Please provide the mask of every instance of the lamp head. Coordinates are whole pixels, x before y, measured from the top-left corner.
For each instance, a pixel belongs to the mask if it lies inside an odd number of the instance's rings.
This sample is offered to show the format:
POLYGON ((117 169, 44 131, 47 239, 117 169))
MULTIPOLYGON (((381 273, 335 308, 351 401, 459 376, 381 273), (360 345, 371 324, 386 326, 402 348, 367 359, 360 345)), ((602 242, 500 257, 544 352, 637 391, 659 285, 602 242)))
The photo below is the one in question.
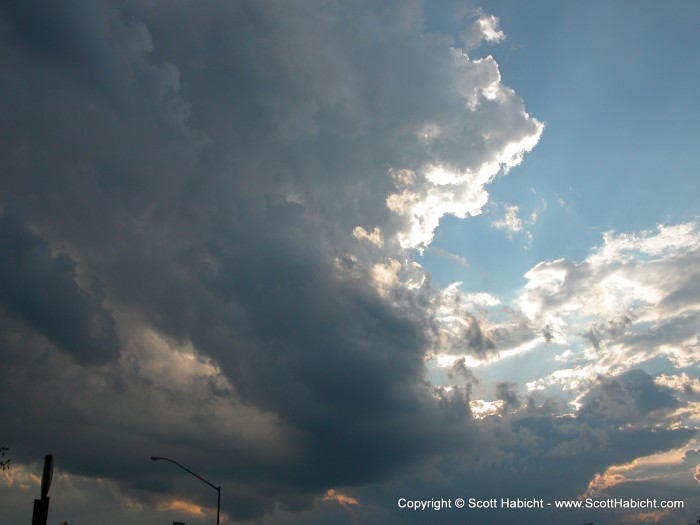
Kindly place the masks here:
POLYGON ((150 456, 152 457, 150 459, 154 461, 156 461, 162 459, 162 458, 154 456, 150 456))

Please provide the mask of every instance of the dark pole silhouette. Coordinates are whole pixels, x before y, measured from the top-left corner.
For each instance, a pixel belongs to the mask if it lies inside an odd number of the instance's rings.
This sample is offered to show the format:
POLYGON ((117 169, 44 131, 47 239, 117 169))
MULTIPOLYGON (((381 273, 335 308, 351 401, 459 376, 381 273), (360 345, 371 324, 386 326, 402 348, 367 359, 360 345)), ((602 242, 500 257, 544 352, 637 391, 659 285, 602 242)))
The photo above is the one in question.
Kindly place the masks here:
POLYGON ((48 517, 49 501, 48 493, 51 485, 53 472, 53 458, 51 454, 45 456, 45 460, 42 474, 41 485, 41 498, 37 500, 34 500, 34 504, 32 520, 32 525, 46 525, 48 517))
POLYGON ((220 512, 221 486, 216 486, 200 476, 190 470, 179 463, 173 460, 168 458, 162 457, 151 456, 151 460, 155 461, 162 460, 168 461, 176 465, 216 490, 218 494, 217 503, 217 518, 216 523, 219 525, 220 512))

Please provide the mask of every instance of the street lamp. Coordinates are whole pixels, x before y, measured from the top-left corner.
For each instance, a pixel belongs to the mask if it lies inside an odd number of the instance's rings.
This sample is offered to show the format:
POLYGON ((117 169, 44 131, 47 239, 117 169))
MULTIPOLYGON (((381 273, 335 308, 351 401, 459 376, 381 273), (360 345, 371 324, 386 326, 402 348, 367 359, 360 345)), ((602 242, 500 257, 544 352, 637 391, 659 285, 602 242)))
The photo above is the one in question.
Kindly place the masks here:
POLYGON ((214 485, 200 476, 185 467, 179 463, 171 459, 162 457, 151 456, 151 460, 155 461, 162 460, 168 461, 176 465, 189 473, 202 481, 208 485, 216 490, 218 494, 217 507, 217 519, 216 523, 219 525, 220 511, 221 488, 219 485, 218 487, 214 485))

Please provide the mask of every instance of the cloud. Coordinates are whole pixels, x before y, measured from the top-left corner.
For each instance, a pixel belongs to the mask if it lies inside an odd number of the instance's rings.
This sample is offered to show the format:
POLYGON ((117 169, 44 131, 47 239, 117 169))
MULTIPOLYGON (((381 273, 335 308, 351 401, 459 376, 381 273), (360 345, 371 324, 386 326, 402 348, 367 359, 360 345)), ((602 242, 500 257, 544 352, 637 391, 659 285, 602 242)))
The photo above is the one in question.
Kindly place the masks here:
MULTIPOLYGON (((558 413, 561 407, 549 401, 542 403, 531 398, 524 399, 520 409, 480 416, 480 454, 456 455, 437 462, 413 476, 403 476, 401 483, 355 489, 351 493, 366 506, 388 500, 392 502, 407 494, 414 494, 456 498, 468 493, 471 497, 484 499, 507 497, 513 493, 523 498, 575 499, 585 493, 592 479, 618 461, 629 462, 664 451, 681 447, 695 434, 689 429, 666 430, 662 426, 633 428, 625 427, 606 420, 596 407, 565 415, 558 413)), ((510 523, 515 519, 529 520, 533 518, 543 520, 584 522, 591 515, 570 510, 559 513, 553 509, 504 512, 491 509, 484 511, 470 510, 471 518, 487 520, 491 523, 510 523)), ((616 497, 641 498, 667 497, 673 499, 689 497, 694 489, 677 485, 661 496, 659 486, 651 479, 636 478, 630 493, 619 493, 625 485, 607 487, 608 492, 596 492, 592 497, 603 498, 614 493, 616 497)), ((383 522, 421 523, 426 518, 395 510, 383 522)), ((613 524, 620 521, 620 513, 610 514, 604 511, 596 511, 596 522, 613 524)), ((453 523, 459 514, 443 512, 432 515, 430 520, 440 523, 453 523)), ((639 395, 632 392, 631 397, 635 400, 639 395)), ((667 467, 660 465, 659 471, 667 467)))
POLYGON ((519 409, 522 403, 517 394, 515 388, 517 385, 513 383, 501 382, 496 385, 497 392, 496 393, 497 399, 502 400, 505 408, 519 409))
MULTIPOLYGON (((78 264, 67 253, 60 251, 54 255, 47 241, 30 230, 17 203, 10 201, 0 204, 0 249, 3 253, 0 263, 0 301, 6 314, 11 320, 27 326, 41 335, 77 360, 86 363, 97 363, 114 359, 118 352, 119 343, 114 328, 114 320, 110 312, 103 307, 104 298, 97 282, 88 283, 82 288, 78 283, 78 264)), ((7 330, 13 329, 6 325, 7 330)))
POLYGON ((451 134, 436 139, 428 161, 418 169, 390 169, 389 174, 394 182, 397 192, 389 195, 386 200, 387 207, 401 218, 403 225, 397 233, 398 242, 404 248, 424 248, 432 242, 434 232, 443 216, 449 214, 461 218, 479 215, 488 200, 487 186, 502 169, 506 171, 522 162, 523 154, 535 147, 543 130, 543 125, 525 112, 522 103, 514 91, 500 84, 500 74, 492 58, 471 62, 464 55, 455 55, 456 73, 477 78, 484 76, 484 83, 479 86, 469 85, 460 104, 460 114, 452 115, 451 119, 460 118, 465 124, 450 123, 447 127, 454 130, 451 134), (478 152, 471 156, 463 149, 453 151, 453 144, 467 142, 466 138, 474 133, 476 127, 483 127, 477 140, 478 152), (512 108, 506 116, 493 110, 501 105, 512 108), (435 149, 441 153, 441 161, 432 160, 435 149), (471 67, 479 70, 470 72, 471 67))
POLYGON ((469 262, 465 257, 458 255, 443 249, 432 246, 428 248, 429 253, 433 253, 439 257, 455 262, 461 266, 467 268, 469 267, 469 262))
MULTIPOLYGON (((385 481, 447 452, 468 449, 474 439, 467 389, 437 392, 425 380, 425 359, 435 339, 430 285, 420 267, 408 260, 402 247, 427 245, 442 214, 478 213, 486 197, 484 187, 500 171, 517 164, 538 140, 542 125, 526 113, 518 95, 503 85, 494 59, 472 60, 440 36, 423 34, 421 4, 408 2, 395 5, 232 3, 193 7, 186 4, 99 1, 89 4, 2 6, 1 95, 9 104, 0 121, 9 138, 0 145, 0 179, 3 191, 3 337, 2 399, 14 399, 7 417, 9 444, 22 465, 50 449, 67 473, 110 480, 132 507, 173 508, 186 481, 146 460, 152 454, 174 457, 227 486, 225 510, 237 519, 258 519, 278 509, 307 509, 330 489, 385 481), (406 215, 386 206, 406 191, 406 215), (415 173, 416 181, 405 187, 388 173, 415 173), (19 220, 9 203, 17 202, 25 217, 19 220), (456 179, 439 180, 437 166, 456 179)), ((467 320, 455 333, 474 352, 486 352, 492 344, 477 322, 467 320)), ((187 509, 210 507, 206 486, 186 499, 187 509)))
POLYGON ((519 205, 502 204, 493 201, 489 211, 491 226, 497 229, 505 231, 508 238, 512 240, 517 233, 522 236, 527 240, 526 249, 532 244, 533 236, 531 229, 537 220, 540 213, 547 209, 546 201, 533 189, 532 192, 540 201, 539 205, 531 210, 529 214, 526 218, 522 218, 523 211, 519 205), (501 218, 495 218, 494 215, 499 216, 500 214, 501 218))
POLYGON ((654 379, 659 384, 671 388, 689 398, 696 398, 700 390, 700 379, 691 377, 685 372, 677 375, 661 374, 654 379))
POLYGON ((526 274, 527 282, 515 303, 533 324, 545 326, 552 340, 571 345, 586 341, 595 352, 600 370, 612 370, 643 362, 657 355, 663 355, 681 368, 695 361, 693 355, 697 348, 697 335, 694 327, 698 314, 698 296, 695 292, 696 273, 682 269, 695 268, 700 240, 696 223, 666 226, 660 225, 656 231, 645 231, 638 234, 604 234, 604 244, 593 249, 587 258, 580 262, 560 260, 539 263, 526 274))
MULTIPOLYGON (((0 399, 10 400, 3 415, 4 435, 22 472, 51 450, 62 472, 62 498, 72 489, 95 503, 103 523, 120 522, 131 512, 155 521, 186 510, 194 520, 212 517, 212 491, 178 470, 148 461, 150 455, 172 457, 226 488, 223 511, 233 520, 278 523, 406 522, 389 502, 399 488, 428 494, 433 486, 470 488, 480 495, 523 486, 534 493, 578 494, 606 467, 688 442, 688 428, 650 429, 686 406, 663 386, 640 374, 610 376, 602 365, 600 382, 582 382, 581 410, 522 392, 511 381, 479 382, 469 365, 527 353, 548 338, 552 349, 594 333, 604 364, 629 358, 628 346, 643 347, 653 333, 677 362, 694 360, 695 299, 690 275, 697 249, 695 225, 669 226, 635 236, 610 235, 582 264, 558 260, 533 267, 515 309, 488 293, 464 293, 457 284, 441 291, 414 258, 415 250, 428 249, 442 217, 479 215, 488 201, 488 184, 520 163, 538 141, 544 126, 527 112, 519 95, 503 84, 494 58, 472 59, 444 36, 424 33, 422 3, 264 2, 191 3, 108 1, 46 5, 39 1, 1 7, 0 94, 7 103, 0 119, 5 138, 0 144, 1 218, 0 399), (428 380, 432 357, 450 359, 442 382, 428 380), (474 399, 477 388, 497 394, 498 400, 474 399), (576 301, 591 289, 606 301, 576 301), (488 407, 475 419, 472 407, 488 407)), ((480 14, 479 42, 503 40, 495 18, 480 14)), ((75 495, 71 508, 87 521, 95 519, 75 495)))
MULTIPOLYGON (((480 462, 466 464, 463 457, 454 460, 481 482, 476 488, 457 471, 440 470, 441 477, 487 496, 489 492, 522 491, 525 485, 540 493, 574 497, 589 491, 597 497, 605 493, 658 496, 657 482, 689 478, 676 467, 663 474, 650 459, 686 447, 694 435, 695 406, 681 399, 693 395, 692 381, 682 376, 652 376, 640 370, 629 370, 630 366, 656 357, 656 345, 672 338, 694 341, 695 310, 690 293, 682 309, 666 309, 663 298, 686 285, 685 275, 673 271, 693 264, 697 234, 695 224, 660 226, 656 231, 604 236, 605 245, 592 249, 589 256, 579 264, 563 260, 537 265, 528 275, 529 280, 512 310, 487 294, 464 294, 456 283, 434 296, 435 319, 443 338, 474 322, 493 344, 489 351, 493 362, 506 362, 512 349, 540 350, 545 342, 561 361, 572 363, 572 368, 559 368, 534 384, 562 384, 575 398, 571 406, 545 401, 540 405, 520 392, 516 383, 495 382, 496 401, 474 398, 474 390, 484 391, 479 381, 471 381, 466 397, 483 435, 500 435, 497 441, 480 449, 480 462), (575 479, 568 473, 566 486, 553 486, 536 473, 546 465, 550 480, 556 478, 556 472, 579 472, 575 479), (518 466, 508 485, 496 473, 491 480, 481 469, 486 467, 497 473, 514 467, 518 466), (527 310, 526 298, 541 300, 540 317, 527 310), (636 464, 634 472, 618 470, 618 465, 636 464), (541 276, 536 295, 531 283, 541 276), (671 273, 662 281, 658 278, 665 271, 671 273)), ((449 364, 465 365, 469 356, 486 357, 466 345, 454 347, 451 360, 448 353, 438 356, 448 384, 456 381, 449 364)), ((688 350, 685 359, 675 361, 680 366, 697 361, 688 350)), ((441 389, 463 396, 464 392, 447 385, 441 389)), ((419 493, 429 489, 415 480, 419 493)), ((519 365, 526 371, 528 364, 521 356, 519 365)), ((684 485, 683 494, 691 494, 691 489, 684 485)), ((463 335, 453 341, 470 341, 463 335)))
POLYGON ((505 38, 505 34, 499 29, 500 20, 495 16, 484 13, 479 7, 474 14, 475 20, 471 25, 460 34, 461 39, 466 50, 472 50, 477 48, 485 42, 490 44, 502 42, 505 38))
POLYGON ((349 497, 337 492, 333 489, 329 489, 324 497, 324 501, 334 501, 343 506, 356 505, 360 504, 353 498, 349 497))
POLYGON ((434 317, 438 325, 436 336, 435 347, 436 352, 455 355, 466 354, 481 356, 491 353, 496 350, 496 344, 490 334, 485 331, 480 320, 472 312, 471 305, 463 300, 464 296, 458 288, 459 283, 455 283, 441 291, 433 300, 434 317))
POLYGON ((515 205, 506 205, 504 219, 492 222, 493 226, 498 229, 505 229, 510 237, 512 238, 512 234, 523 230, 523 221, 518 216, 519 207, 515 205))
POLYGON ((590 390, 580 401, 582 405, 581 410, 585 413, 595 414, 609 422, 621 424, 632 424, 643 425, 648 424, 648 418, 657 418, 659 413, 667 413, 679 407, 680 403, 669 388, 656 384, 651 376, 639 370, 630 370, 614 378, 601 378, 599 385, 590 390))
POLYGON ((383 241, 380 228, 376 227, 370 232, 359 226, 357 226, 353 231, 353 235, 356 239, 361 240, 365 240, 379 247, 383 247, 383 241))

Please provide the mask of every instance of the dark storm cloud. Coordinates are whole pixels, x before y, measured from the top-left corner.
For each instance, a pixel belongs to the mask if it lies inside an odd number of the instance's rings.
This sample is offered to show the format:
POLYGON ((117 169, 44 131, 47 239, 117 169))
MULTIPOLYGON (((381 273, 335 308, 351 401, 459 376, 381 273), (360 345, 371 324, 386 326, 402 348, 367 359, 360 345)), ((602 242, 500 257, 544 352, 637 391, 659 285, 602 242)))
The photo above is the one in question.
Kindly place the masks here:
POLYGON ((103 298, 96 283, 98 292, 94 293, 81 289, 76 282, 76 263, 65 251, 52 255, 50 247, 46 241, 30 230, 18 205, 11 198, 0 204, 0 301, 8 316, 29 326, 81 362, 96 363, 112 359, 118 354, 118 343, 111 314, 101 306, 103 298))
MULTIPOLYGON (((482 421, 478 453, 456 455, 433 464, 415 476, 407 476, 400 485, 350 491, 350 495, 369 505, 418 494, 420 498, 469 497, 487 500, 494 497, 561 499, 575 499, 586 493, 592 480, 614 465, 623 465, 638 458, 679 447, 687 443, 696 433, 692 428, 664 429, 663 422, 679 405, 668 389, 655 384, 650 376, 640 370, 632 370, 617 377, 601 377, 579 410, 572 414, 560 415, 564 407, 550 401, 540 402, 533 398, 521 401, 521 409, 482 421), (612 414, 611 404, 625 407, 612 414)), ((594 515, 546 508, 542 511, 534 510, 518 511, 470 510, 469 519, 501 525, 516 521, 553 523, 584 522, 597 515, 597 522, 619 523, 619 515, 597 511, 594 515)), ((425 514, 392 509, 382 519, 382 523, 425 523, 425 514)), ((652 498, 661 490, 653 480, 649 485, 638 483, 627 491, 615 492, 618 497, 641 498, 643 493, 652 498)), ((430 523, 455 523, 463 518, 463 511, 431 512, 430 523)), ((507 397, 512 393, 513 385, 501 384, 499 390, 507 397)), ((692 464, 694 457, 692 451, 686 455, 686 462, 692 464)), ((685 497, 686 491, 678 491, 676 497, 685 497)), ((593 497, 607 497, 596 493, 593 497)))
POLYGON ((308 451, 302 468, 311 485, 319 482, 352 483, 380 477, 393 468, 420 456, 429 449, 451 446, 448 438, 424 427, 433 402, 422 382, 425 336, 413 318, 382 301, 367 282, 353 278, 339 279, 319 258, 319 254, 299 248, 318 245, 313 240, 322 236, 320 228, 308 223, 299 204, 273 204, 256 222, 256 236, 238 240, 235 254, 222 245, 215 251, 222 283, 227 283, 216 292, 245 304, 246 325, 253 336, 246 347, 220 356, 221 362, 241 394, 261 406, 283 415, 284 421, 304 429, 309 433, 308 451))
MULTIPOLYGON (((529 399, 522 410, 515 413, 503 423, 514 434, 509 445, 505 439, 506 450, 512 447, 521 450, 515 457, 523 459, 530 469, 545 465, 553 472, 562 469, 583 469, 577 483, 587 483, 592 477, 594 469, 603 470, 612 462, 623 463, 637 457, 663 450, 667 443, 681 444, 691 436, 686 430, 674 431, 665 431, 658 435, 641 423, 659 423, 678 405, 678 401, 669 394, 669 389, 657 386, 645 372, 633 370, 617 378, 601 378, 601 384, 593 389, 582 401, 582 406, 573 414, 552 418, 562 408, 555 405, 538 405, 534 399, 529 399), (622 427, 621 422, 639 423, 639 426, 622 427), (612 410, 617 410, 624 415, 612 414, 612 410), (613 395, 610 391, 610 385, 617 392, 613 395), (599 402, 601 396, 610 402, 599 402), (629 440, 634 440, 635 446, 630 445, 629 440)), ((559 490, 572 490, 572 484, 559 490)), ((547 492, 553 491, 554 487, 548 487, 547 492)))
MULTIPOLYGON (((383 201, 391 188, 386 165, 423 162, 432 156, 418 146, 415 129, 436 115, 451 119, 450 83, 455 80, 453 52, 442 40, 420 37, 420 7, 409 3, 388 7, 275 3, 198 5, 107 3, 63 4, 37 2, 3 8, 2 97, 10 103, 0 118, 3 130, 2 188, 26 210, 26 220, 17 222, 6 208, 3 217, 3 300, 8 317, 23 322, 15 337, 3 337, 3 398, 13 398, 11 444, 24 462, 51 449, 67 472, 114 479, 127 494, 150 503, 164 499, 163 483, 144 459, 155 453, 194 463, 227 485, 226 511, 242 517, 259 516, 279 506, 302 509, 330 487, 383 481, 446 451, 464 449, 473 441, 466 396, 434 393, 423 379, 430 316, 407 292, 401 308, 386 300, 373 287, 366 261, 353 269, 343 268, 354 225, 391 222, 383 201), (81 361, 112 358, 92 374, 42 347, 37 331, 81 361), (37 382, 31 362, 41 357, 46 377, 37 382), (49 425, 63 428, 53 439, 44 427, 49 425), (118 356, 113 317, 121 345, 118 356), (179 357, 191 345, 192 358, 179 357)), ((456 159, 463 154, 449 138, 445 150, 456 159)), ((484 344, 480 333, 468 334, 474 344, 484 344)), ((208 501, 206 492, 194 493, 198 502, 208 501)))
POLYGON ((516 409, 520 407, 522 403, 517 394, 515 389, 517 385, 513 383, 501 382, 496 385, 496 395, 498 400, 504 400, 506 409, 516 409))
POLYGON ((582 405, 581 412, 589 418, 599 418, 608 422, 621 424, 630 423, 641 424, 647 419, 680 407, 681 403, 673 394, 673 390, 656 384, 651 376, 640 370, 631 370, 613 378, 601 377, 599 385, 594 388, 581 399, 582 405))

